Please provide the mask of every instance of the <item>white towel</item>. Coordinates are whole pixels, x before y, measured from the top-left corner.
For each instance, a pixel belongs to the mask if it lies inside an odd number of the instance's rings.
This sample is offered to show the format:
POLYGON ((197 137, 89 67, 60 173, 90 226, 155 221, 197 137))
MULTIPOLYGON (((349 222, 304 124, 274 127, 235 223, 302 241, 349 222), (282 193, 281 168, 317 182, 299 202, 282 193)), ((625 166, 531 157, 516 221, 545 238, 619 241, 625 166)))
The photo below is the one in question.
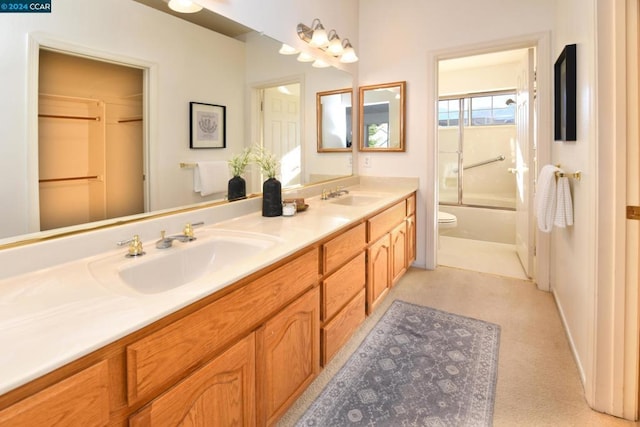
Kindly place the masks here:
POLYGON ((557 194, 556 211, 554 221, 555 226, 562 228, 573 225, 573 212, 572 201, 569 182, 569 177, 559 177, 557 183, 557 194))
POLYGON ((226 161, 205 161, 201 162, 197 162, 194 174, 194 192, 200 192, 201 196, 206 196, 214 193, 218 193, 226 191, 228 187, 229 173, 229 169, 226 161))
POLYGON ((551 232, 553 226, 556 208, 556 183, 555 172, 561 170, 553 165, 546 165, 539 171, 535 197, 535 211, 539 230, 547 233, 551 232))

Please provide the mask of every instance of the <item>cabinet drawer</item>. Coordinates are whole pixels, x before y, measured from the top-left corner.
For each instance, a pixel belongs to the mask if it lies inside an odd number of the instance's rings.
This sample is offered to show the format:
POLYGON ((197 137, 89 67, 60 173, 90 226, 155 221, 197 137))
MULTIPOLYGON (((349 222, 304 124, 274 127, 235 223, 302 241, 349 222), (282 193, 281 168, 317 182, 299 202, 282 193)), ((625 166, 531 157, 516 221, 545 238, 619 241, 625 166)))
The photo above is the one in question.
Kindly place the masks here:
POLYGON ((398 224, 403 221, 406 215, 406 201, 404 200, 375 216, 368 221, 369 233, 368 240, 371 242, 375 241, 398 224))
POLYGON ((323 289, 322 320, 325 321, 333 316, 356 294, 365 287, 366 281, 366 277, 365 252, 362 253, 323 281, 323 289))
POLYGON ((187 420, 196 425, 246 425, 255 425, 255 335, 253 333, 195 372, 177 385, 142 409, 130 418, 130 427, 165 426, 185 425, 187 420))
POLYGON ((322 359, 323 367, 328 362, 341 347, 345 344, 365 318, 365 291, 363 288, 352 301, 324 327, 322 331, 322 359))
POLYGON ((363 250, 366 244, 366 229, 364 223, 349 230, 328 242, 323 245, 323 272, 326 273, 331 271, 339 266, 354 255, 363 250))
POLYGON ((184 374, 210 358, 223 347, 247 333, 272 314, 316 283, 318 279, 318 250, 312 250, 292 261, 201 309, 142 339, 127 347, 127 396, 130 404, 142 399, 152 396, 181 378, 184 374))
POLYGON ((406 199, 406 216, 409 216, 415 213, 416 207, 416 195, 415 193, 406 199))
POLYGON ((109 377, 108 362, 105 360, 84 370, 5 409, 0 412, 0 426, 23 426, 27 427, 38 426, 58 425, 83 427, 88 426, 108 426, 110 416, 108 383, 109 377))

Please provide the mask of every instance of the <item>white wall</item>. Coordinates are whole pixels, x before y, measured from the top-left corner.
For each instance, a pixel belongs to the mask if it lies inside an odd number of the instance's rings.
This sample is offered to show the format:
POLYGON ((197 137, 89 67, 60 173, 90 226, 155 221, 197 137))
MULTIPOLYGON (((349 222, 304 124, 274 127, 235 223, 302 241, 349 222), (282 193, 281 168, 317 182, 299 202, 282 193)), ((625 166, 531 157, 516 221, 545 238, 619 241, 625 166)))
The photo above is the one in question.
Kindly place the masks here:
MULTIPOLYGON (((0 128, 2 132, 0 143, 0 198, 4 201, 0 226, 0 237, 27 233, 29 212, 27 179, 29 165, 27 118, 28 43, 30 34, 36 33, 42 37, 108 54, 134 58, 156 66, 156 79, 153 83, 158 95, 154 103, 156 125, 151 130, 154 139, 148 174, 151 178, 151 206, 153 210, 205 200, 193 192, 192 171, 179 169, 179 162, 215 158, 223 155, 224 150, 189 150, 189 102, 194 101, 226 105, 228 117, 243 115, 243 98, 238 96, 244 89, 244 46, 241 42, 225 37, 130 0, 89 1, 83 0, 53 1, 53 12, 49 14, 0 14, 0 74, 3 78, 0 82, 0 128)), ((231 148, 244 141, 242 120, 227 120, 227 144, 231 148)))
POLYGON ((552 146, 552 162, 569 171, 582 170, 584 180, 571 182, 574 210, 574 226, 565 230, 553 229, 551 240, 550 283, 567 330, 581 376, 587 388, 592 375, 592 341, 593 327, 595 278, 596 274, 594 253, 595 237, 595 215, 594 196, 596 169, 594 153, 596 137, 595 91, 595 0, 565 0, 558 3, 555 17, 556 29, 554 33, 552 53, 556 59, 566 44, 577 43, 577 142, 554 142, 552 146))

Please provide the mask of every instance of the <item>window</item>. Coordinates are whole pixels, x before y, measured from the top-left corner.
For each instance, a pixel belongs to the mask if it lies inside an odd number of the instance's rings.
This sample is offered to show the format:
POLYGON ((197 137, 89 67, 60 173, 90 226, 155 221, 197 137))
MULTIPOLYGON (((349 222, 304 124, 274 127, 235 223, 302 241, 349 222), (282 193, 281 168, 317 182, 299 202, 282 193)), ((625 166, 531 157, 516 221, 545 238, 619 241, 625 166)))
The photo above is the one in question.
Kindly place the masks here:
POLYGON ((439 126, 446 127, 454 127, 459 125, 461 105, 463 112, 463 126, 511 125, 515 124, 515 100, 516 96, 515 91, 489 94, 481 94, 464 97, 443 99, 439 100, 438 107, 438 116, 439 126))

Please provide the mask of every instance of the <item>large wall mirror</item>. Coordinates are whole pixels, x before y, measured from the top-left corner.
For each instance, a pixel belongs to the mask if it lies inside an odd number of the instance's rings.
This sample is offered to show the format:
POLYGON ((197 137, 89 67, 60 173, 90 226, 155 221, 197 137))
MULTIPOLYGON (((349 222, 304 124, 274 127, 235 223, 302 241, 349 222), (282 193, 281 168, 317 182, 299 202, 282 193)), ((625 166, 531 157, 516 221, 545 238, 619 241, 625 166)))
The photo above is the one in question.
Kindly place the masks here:
MULTIPOLYGON (((347 72, 333 68, 317 69, 278 53, 281 43, 263 34, 229 20, 205 9, 197 13, 199 23, 186 22, 184 17, 171 16, 164 0, 147 0, 108 2, 74 1, 57 3, 55 12, 44 17, 35 15, 16 22, 11 36, 0 41, 5 61, 9 66, 0 87, 4 95, 0 101, 0 123, 4 137, 0 144, 0 168, 4 177, 0 182, 0 196, 5 202, 0 230, 0 248, 36 239, 80 231, 187 208, 225 202, 226 190, 205 197, 194 190, 194 170, 180 166, 201 161, 224 161, 261 140, 254 112, 266 87, 285 90, 292 81, 300 81, 299 92, 294 94, 299 100, 295 154, 299 160, 292 173, 291 185, 297 186, 352 175, 351 152, 339 153, 344 159, 325 159, 317 154, 315 93, 353 86, 353 77, 347 72), (91 216, 73 226, 42 227, 39 220, 41 204, 39 182, 43 177, 39 170, 39 134, 43 119, 38 117, 40 93, 39 88, 38 59, 43 51, 59 52, 136 68, 142 75, 142 91, 127 92, 125 101, 117 101, 125 110, 112 117, 125 122, 114 138, 120 140, 123 132, 136 132, 142 135, 143 183, 135 185, 143 194, 143 213, 132 215, 123 209, 98 222, 91 216), (226 148, 213 150, 194 150, 189 147, 189 102, 226 106, 226 148), (209 20, 222 21, 231 30, 213 30, 207 25, 209 20), (113 22, 118 22, 117 37, 113 31, 113 22), (134 106, 142 110, 129 111, 134 106)), ((255 168, 249 172, 247 193, 261 192, 261 180, 255 168)), ((107 172, 73 171, 69 174, 52 173, 51 177, 100 177, 107 172)), ((118 177, 127 182, 123 169, 131 170, 120 160, 114 167, 111 183, 118 177)), ((52 186, 78 185, 81 180, 46 184, 52 186)), ((105 78, 89 81, 95 88, 111 81, 105 78)), ((53 122, 48 127, 56 127, 65 120, 45 118, 53 122)), ((90 128, 84 123, 75 127, 78 133, 90 128)), ((113 126, 107 109, 105 126, 113 126)), ((50 146, 58 155, 65 150, 50 146)), ((91 98, 80 94, 70 94, 78 98, 91 98)), ((54 196, 50 201, 54 203, 61 198, 54 196)), ((293 153, 282 152, 283 158, 293 153)))
POLYGON ((359 147, 360 151, 392 152, 405 151, 405 99, 406 81, 365 86, 359 87, 359 147))
POLYGON ((318 152, 343 152, 352 150, 352 127, 353 115, 352 108, 353 90, 350 88, 330 91, 320 92, 316 94, 317 136, 317 146, 318 152))

